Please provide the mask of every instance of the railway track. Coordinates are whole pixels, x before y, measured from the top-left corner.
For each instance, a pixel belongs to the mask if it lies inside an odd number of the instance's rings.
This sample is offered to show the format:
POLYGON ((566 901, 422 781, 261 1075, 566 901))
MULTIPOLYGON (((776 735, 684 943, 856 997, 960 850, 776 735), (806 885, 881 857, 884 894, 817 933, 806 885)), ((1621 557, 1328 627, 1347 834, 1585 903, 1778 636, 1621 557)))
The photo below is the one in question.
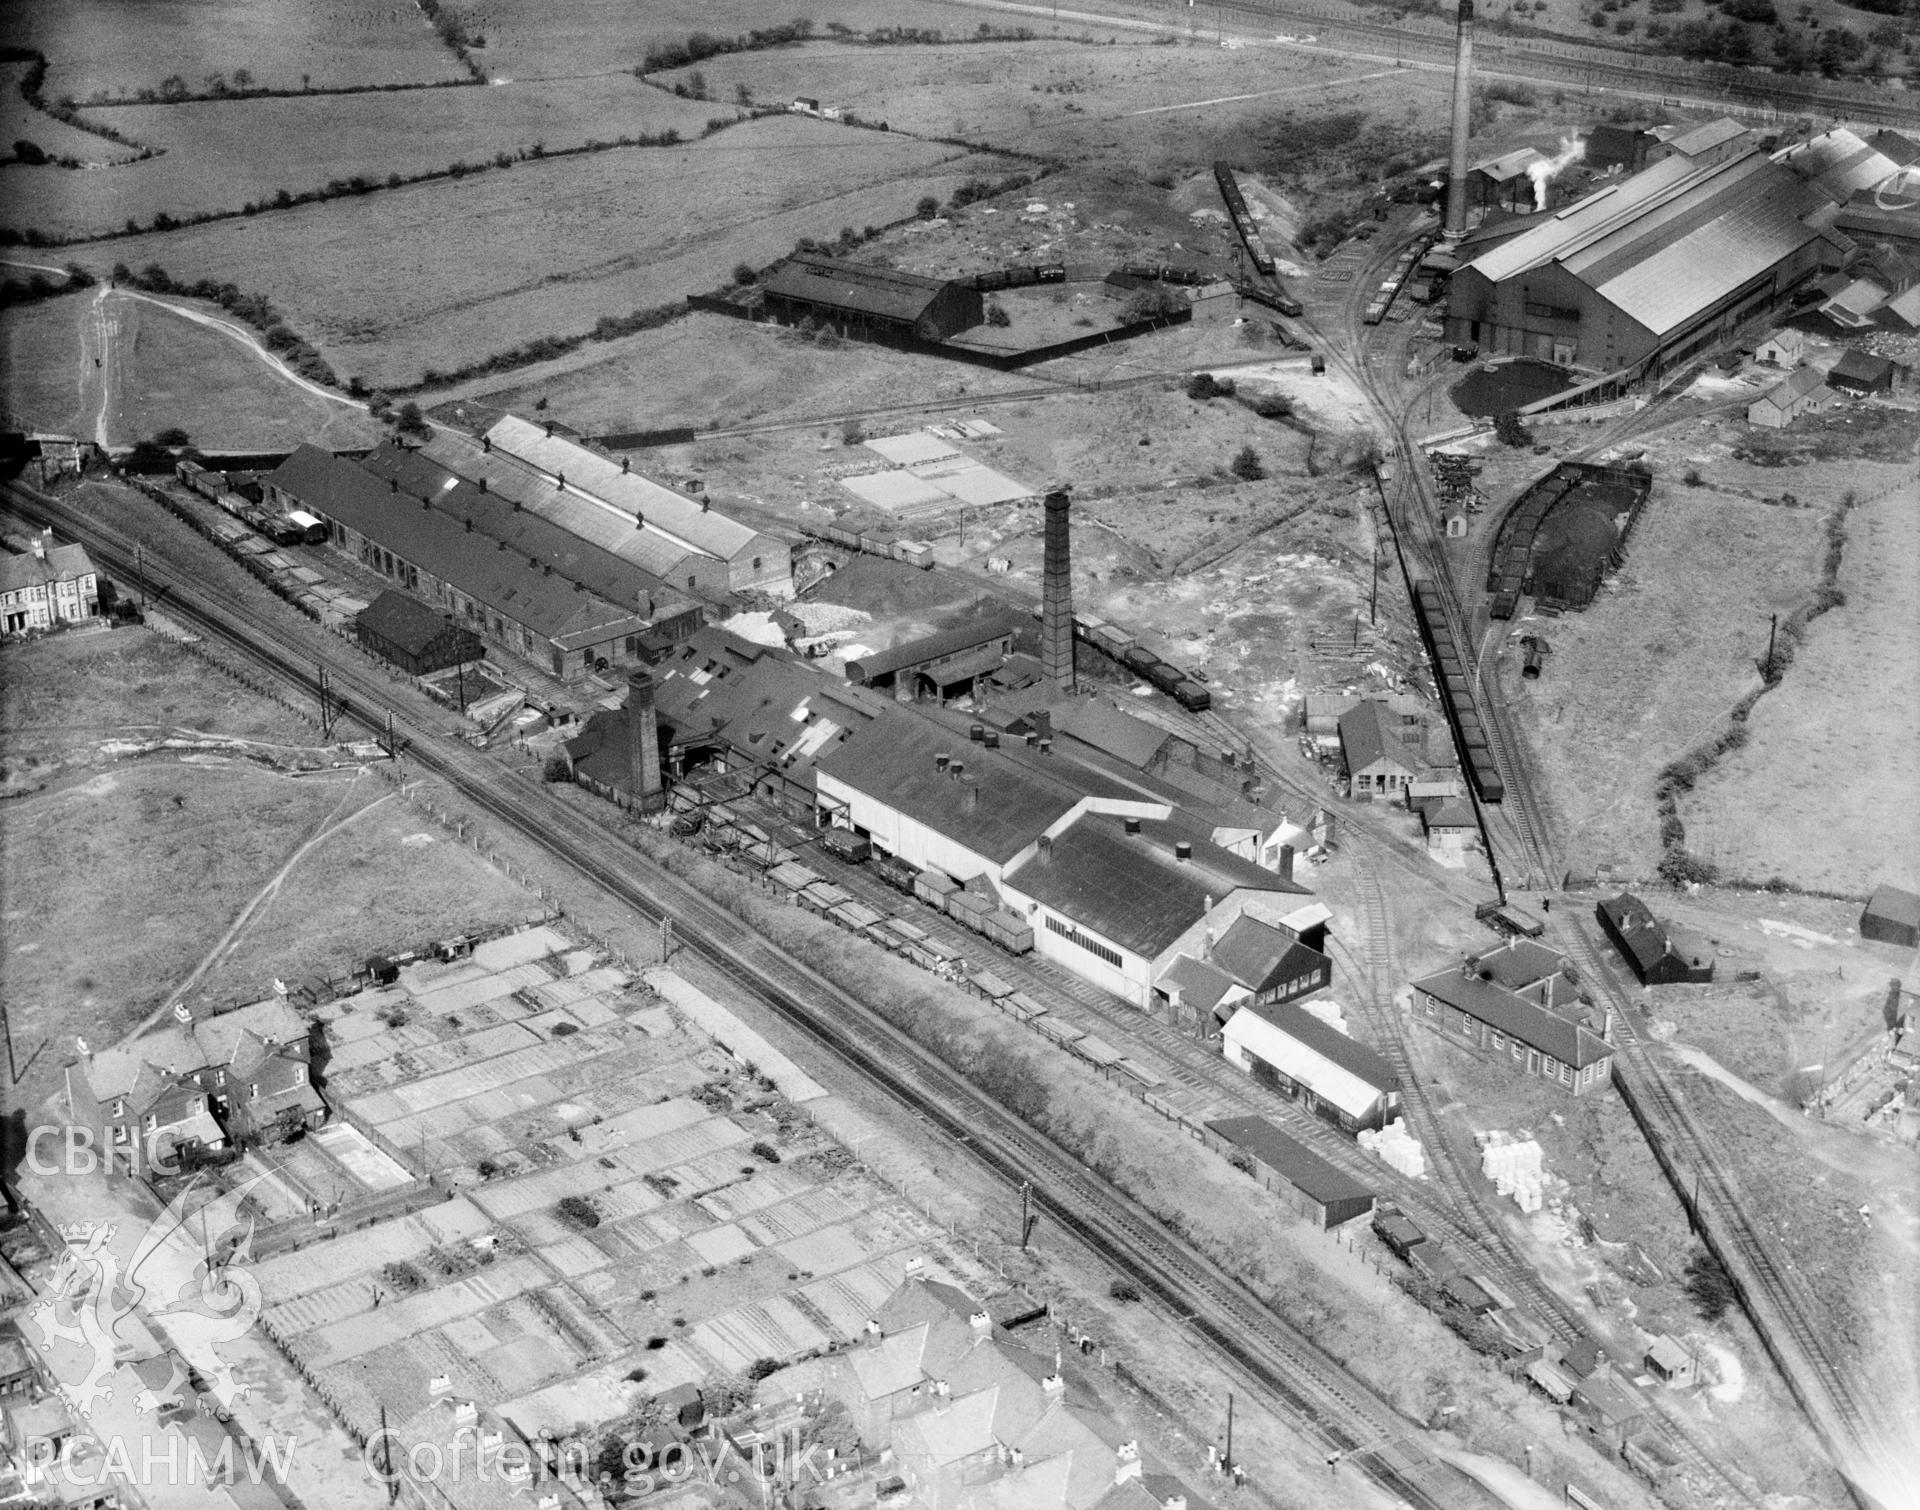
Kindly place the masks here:
MULTIPOLYGON (((1475 1510, 1498 1502, 1474 1481, 1426 1450, 1415 1426, 1217 1265, 1161 1225, 1150 1213, 1047 1137, 1021 1122, 876 1013, 747 930, 736 918, 567 805, 551 800, 536 781, 444 737, 446 724, 397 698, 395 686, 362 664, 340 658, 328 669, 331 683, 345 698, 344 714, 379 732, 388 711, 410 738, 408 758, 454 785, 466 799, 648 920, 673 916, 678 938, 707 965, 971 1153, 1011 1187, 1031 1180, 1039 1209, 1116 1272, 1128 1276, 1245 1378, 1300 1417, 1306 1430, 1389 1492, 1413 1505, 1440 1510, 1475 1510)), ((309 694, 318 692, 311 645, 299 643, 280 614, 212 601, 183 573, 149 549, 144 560, 147 592, 204 634, 309 694)), ((127 575, 135 567, 133 543, 99 522, 41 495, 9 485, 5 489, 26 515, 62 528, 86 544, 102 567, 127 575)))
POLYGON ((1774 1254, 1772 1243, 1755 1226, 1737 1183, 1686 1100, 1636 1026, 1632 1004, 1611 973, 1585 919, 1567 913, 1562 938, 1575 962, 1597 983, 1614 1010, 1615 1040, 1628 1073, 1626 1088, 1658 1157, 1697 1228, 1732 1276, 1737 1294, 1775 1365, 1864 1507, 1875 1502, 1855 1482, 1859 1469, 1883 1467, 1884 1439, 1880 1423, 1858 1380, 1831 1352, 1802 1280, 1774 1254))

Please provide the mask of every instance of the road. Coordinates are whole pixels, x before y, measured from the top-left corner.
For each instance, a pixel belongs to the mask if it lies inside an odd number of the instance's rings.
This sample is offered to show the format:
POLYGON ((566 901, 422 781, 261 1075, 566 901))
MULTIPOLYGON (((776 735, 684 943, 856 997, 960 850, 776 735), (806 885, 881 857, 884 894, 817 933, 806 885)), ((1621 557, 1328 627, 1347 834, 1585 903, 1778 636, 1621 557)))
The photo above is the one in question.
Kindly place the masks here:
MULTIPOLYGON (((330 660, 329 677, 356 718, 375 728, 391 708, 396 726, 411 740, 406 757, 456 787, 465 798, 649 922, 673 916, 677 937, 742 993, 783 1017, 863 1077, 959 1142, 1011 1190, 1031 1179, 1038 1207, 1113 1272, 1127 1275, 1167 1314, 1206 1341, 1230 1371, 1301 1420, 1303 1430, 1395 1499, 1436 1510, 1499 1505, 1498 1497, 1427 1449, 1422 1431, 1234 1279, 1059 1145, 1027 1126, 882 1017, 746 929, 739 920, 549 793, 540 782, 448 737, 451 719, 303 621, 285 605, 216 603, 159 552, 144 556, 152 591, 168 611, 312 696, 315 658, 330 660)), ((22 513, 73 534, 108 572, 124 572, 132 565, 132 544, 95 519, 28 489, 6 484, 4 491, 22 513)))

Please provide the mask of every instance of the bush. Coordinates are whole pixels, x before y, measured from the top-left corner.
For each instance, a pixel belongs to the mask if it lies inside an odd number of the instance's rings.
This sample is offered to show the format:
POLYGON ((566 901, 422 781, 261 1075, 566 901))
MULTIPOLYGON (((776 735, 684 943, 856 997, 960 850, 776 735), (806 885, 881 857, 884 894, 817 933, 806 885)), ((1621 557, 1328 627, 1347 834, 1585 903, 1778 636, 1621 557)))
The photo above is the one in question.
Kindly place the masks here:
POLYGON ((1232 397, 1235 392, 1235 383, 1230 379, 1222 381, 1215 378, 1211 373, 1202 372, 1191 375, 1186 386, 1186 395, 1193 400, 1203 402, 1216 397, 1232 397))
POLYGON ((1109 1298, 1125 1302, 1138 1302, 1141 1298, 1141 1294, 1137 1286, 1130 1282, 1122 1279, 1114 1279, 1109 1284, 1109 1298))
POLYGON ((985 313, 985 321, 990 327, 1003 328, 1010 326, 1010 317, 1006 309, 998 303, 987 305, 985 313))
POLYGON ((1698 467, 1688 467, 1683 476, 1683 482, 1690 487, 1698 487, 1703 485, 1704 479, 1698 467))
POLYGON ((781 1155, 773 1145, 763 1140, 752 1143, 750 1151, 757 1157, 767 1163, 778 1165, 781 1161, 781 1155))
POLYGON ((1687 1277, 1683 1287, 1703 1320, 1710 1323, 1719 1321, 1737 1298, 1731 1277, 1717 1258, 1709 1252, 1701 1251, 1690 1258, 1685 1269, 1687 1277))
POLYGON ((1229 469, 1234 476, 1244 481, 1254 481, 1263 479, 1266 475, 1260 456, 1251 445, 1246 445, 1234 456, 1229 469))
POLYGON ((779 1371, 781 1365, 778 1360, 770 1357, 764 1357, 753 1360, 744 1371, 747 1380, 756 1383, 779 1371))
POLYGON ((34 142, 20 138, 13 143, 15 159, 25 165, 44 165, 48 160, 48 154, 34 142))
POLYGON ((548 756, 542 768, 542 779, 549 784, 558 784, 568 782, 572 779, 572 769, 565 755, 557 751, 548 756))
POLYGON ((929 195, 922 197, 917 203, 915 211, 916 217, 923 221, 931 220, 937 216, 939 211, 939 202, 935 196, 929 195))
POLYGON ((601 1225, 601 1215, 586 1196, 575 1194, 563 1197, 556 1205, 557 1214, 570 1225, 581 1231, 591 1230, 601 1225))

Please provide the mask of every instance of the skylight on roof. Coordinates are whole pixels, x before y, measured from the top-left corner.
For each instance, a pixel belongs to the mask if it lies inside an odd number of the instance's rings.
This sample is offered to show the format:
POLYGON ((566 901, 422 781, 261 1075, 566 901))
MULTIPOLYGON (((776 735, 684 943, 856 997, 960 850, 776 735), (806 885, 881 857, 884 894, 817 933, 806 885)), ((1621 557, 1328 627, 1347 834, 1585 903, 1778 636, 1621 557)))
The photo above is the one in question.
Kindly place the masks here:
POLYGON ((441 491, 444 492, 454 489, 458 484, 460 480, 457 476, 449 475, 444 481, 441 486, 441 491))

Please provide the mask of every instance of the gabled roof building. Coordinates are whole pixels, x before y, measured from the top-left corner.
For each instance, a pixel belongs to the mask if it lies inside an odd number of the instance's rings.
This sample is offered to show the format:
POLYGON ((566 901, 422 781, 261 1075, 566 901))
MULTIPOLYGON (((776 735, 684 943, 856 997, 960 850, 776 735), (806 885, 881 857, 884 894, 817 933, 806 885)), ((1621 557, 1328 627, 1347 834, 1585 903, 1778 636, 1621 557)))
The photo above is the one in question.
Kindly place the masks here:
POLYGON ((1678 934, 1660 922, 1642 900, 1626 892, 1596 905, 1596 917, 1601 927, 1642 985, 1711 982, 1714 968, 1711 949, 1704 941, 1687 934, 1678 934))
POLYGON ((1562 969, 1533 977, 1515 988, 1502 983, 1502 978, 1518 980, 1534 971, 1517 953, 1493 962, 1493 955, 1463 961, 1462 965, 1412 982, 1414 1018, 1450 1041, 1474 1050, 1514 1072, 1547 1079, 1580 1096, 1609 1081, 1613 1047, 1606 1039, 1604 1016, 1597 1021, 1573 991, 1572 981, 1562 969))
POLYGON ((1223 1055, 1259 1082, 1300 1101, 1304 1107, 1348 1133, 1380 1128, 1399 1114, 1400 1086, 1398 1075, 1381 1055, 1297 1006, 1275 1003, 1244 1006, 1235 1011, 1222 1033, 1223 1055))
POLYGON ((1529 356, 1598 373, 1623 373, 1631 381, 1673 370, 1737 328, 1784 306, 1799 286, 1826 266, 1838 266, 1848 243, 1828 231, 1834 202, 1790 168, 1729 137, 1739 151, 1719 161, 1724 142, 1695 157, 1679 150, 1631 177, 1603 188, 1466 262, 1451 279, 1447 325, 1449 340, 1491 353, 1529 356))
POLYGON ((905 340, 937 343, 981 323, 986 316, 980 291, 964 283, 923 277, 883 267, 850 263, 814 256, 793 256, 781 264, 764 286, 765 307, 784 322, 810 318, 841 326, 852 326, 905 340))
POLYGON ((98 573, 82 545, 52 545, 49 530, 46 537, 35 537, 30 552, 0 551, 0 634, 17 634, 97 617, 99 610, 98 573))

